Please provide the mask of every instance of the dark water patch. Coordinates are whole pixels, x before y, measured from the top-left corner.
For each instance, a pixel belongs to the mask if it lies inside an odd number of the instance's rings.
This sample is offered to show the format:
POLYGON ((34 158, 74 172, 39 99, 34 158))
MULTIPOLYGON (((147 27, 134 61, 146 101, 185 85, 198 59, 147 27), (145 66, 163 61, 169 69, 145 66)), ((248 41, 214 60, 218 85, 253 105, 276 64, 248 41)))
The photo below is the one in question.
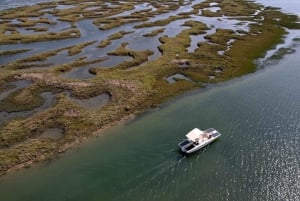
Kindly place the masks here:
POLYGON ((192 81, 191 79, 186 76, 182 74, 175 74, 170 76, 169 76, 166 78, 165 78, 168 83, 171 84, 175 83, 177 80, 183 80, 192 81))
POLYGON ((79 99, 74 97, 70 97, 72 101, 76 102, 76 103, 85 108, 89 110, 93 110, 98 109, 102 107, 108 103, 111 97, 111 95, 107 93, 103 93, 97 96, 86 99, 79 99))
POLYGON ((62 139, 64 136, 64 129, 58 128, 49 128, 43 132, 39 137, 40 138, 44 138, 48 139, 57 140, 62 139))

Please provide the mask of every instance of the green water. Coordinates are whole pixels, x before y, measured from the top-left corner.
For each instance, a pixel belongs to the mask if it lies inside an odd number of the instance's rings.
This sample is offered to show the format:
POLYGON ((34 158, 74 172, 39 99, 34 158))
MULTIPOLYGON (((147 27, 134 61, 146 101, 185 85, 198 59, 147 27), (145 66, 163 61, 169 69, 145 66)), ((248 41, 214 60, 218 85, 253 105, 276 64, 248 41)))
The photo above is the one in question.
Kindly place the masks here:
POLYGON ((70 152, 53 161, 32 167, 0 178, 0 199, 4 201, 17 200, 27 201, 84 200, 94 201, 121 200, 145 201, 152 200, 165 201, 188 200, 266 200, 270 201, 287 200, 299 200, 300 194, 300 73, 299 59, 300 55, 300 47, 297 52, 287 56, 281 61, 258 72, 240 79, 185 96, 172 101, 158 110, 150 112, 125 126, 120 126, 110 130, 100 137, 92 139, 70 152), (205 128, 214 127, 223 134, 220 139, 203 150, 189 157, 183 156, 178 152, 177 143, 184 137, 185 133, 195 127, 205 128))

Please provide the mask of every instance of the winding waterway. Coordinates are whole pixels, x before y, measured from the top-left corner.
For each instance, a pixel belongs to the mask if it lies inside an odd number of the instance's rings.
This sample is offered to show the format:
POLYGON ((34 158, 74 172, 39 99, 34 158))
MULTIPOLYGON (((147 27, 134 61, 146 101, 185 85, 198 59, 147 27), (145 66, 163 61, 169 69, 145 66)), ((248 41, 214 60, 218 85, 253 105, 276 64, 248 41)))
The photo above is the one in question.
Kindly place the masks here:
MULTIPOLYGON (((90 140, 55 160, 7 175, 0 178, 0 191, 1 199, 6 201, 15 200, 30 201, 53 200, 115 200, 146 200, 172 201, 181 200, 244 200, 248 201, 259 200, 277 201, 282 200, 300 200, 300 68, 299 64, 300 52, 300 43, 294 42, 295 52, 286 56, 281 60, 264 67, 256 73, 222 84, 208 87, 208 89, 193 92, 171 101, 155 111, 150 112, 128 124, 108 130, 105 134, 90 140), (185 133, 195 127, 205 128, 213 127, 219 130, 223 135, 220 139, 203 150, 189 157, 183 156, 178 152, 177 143, 183 138, 185 133)), ((299 32, 295 36, 300 37, 299 32)))

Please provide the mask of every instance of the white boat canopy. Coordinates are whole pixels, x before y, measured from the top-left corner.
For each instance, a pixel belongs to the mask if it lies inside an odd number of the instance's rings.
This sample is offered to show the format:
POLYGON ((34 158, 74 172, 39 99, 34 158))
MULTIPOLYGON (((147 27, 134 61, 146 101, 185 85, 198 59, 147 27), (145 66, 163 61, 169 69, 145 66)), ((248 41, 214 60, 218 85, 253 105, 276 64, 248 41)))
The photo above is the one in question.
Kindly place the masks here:
POLYGON ((201 130, 197 128, 195 128, 192 130, 187 134, 186 133, 186 137, 190 140, 194 142, 197 141, 204 132, 201 130))

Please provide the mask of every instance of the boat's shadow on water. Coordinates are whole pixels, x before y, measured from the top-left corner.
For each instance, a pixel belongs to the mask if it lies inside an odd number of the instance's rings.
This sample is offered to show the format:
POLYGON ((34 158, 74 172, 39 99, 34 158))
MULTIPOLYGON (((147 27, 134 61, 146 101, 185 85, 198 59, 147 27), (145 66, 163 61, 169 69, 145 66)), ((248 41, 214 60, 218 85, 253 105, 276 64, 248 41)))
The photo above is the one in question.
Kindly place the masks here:
POLYGON ((191 153, 185 153, 180 150, 181 149, 177 149, 173 152, 176 152, 177 156, 178 161, 179 160, 190 159, 194 159, 196 157, 198 158, 205 152, 209 150, 217 144, 219 143, 220 139, 216 140, 218 141, 213 142, 210 144, 209 144, 201 149, 195 152, 191 153))

